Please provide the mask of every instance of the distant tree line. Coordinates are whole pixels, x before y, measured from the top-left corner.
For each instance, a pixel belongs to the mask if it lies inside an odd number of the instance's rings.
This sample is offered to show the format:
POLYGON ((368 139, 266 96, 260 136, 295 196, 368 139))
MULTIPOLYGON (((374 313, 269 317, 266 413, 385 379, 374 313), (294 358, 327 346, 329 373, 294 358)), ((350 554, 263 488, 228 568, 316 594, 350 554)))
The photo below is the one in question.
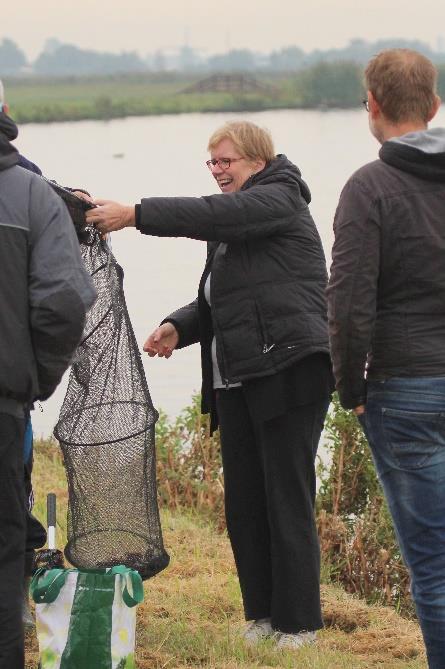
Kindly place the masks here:
POLYGON ((402 47, 415 49, 423 53, 436 63, 445 63, 445 52, 434 51, 425 43, 415 40, 406 40, 398 39, 370 42, 360 39, 351 40, 347 46, 342 48, 323 50, 318 49, 307 53, 297 46, 289 46, 266 54, 244 49, 231 50, 226 53, 208 56, 186 44, 174 51, 160 50, 142 57, 136 51, 116 53, 99 52, 83 49, 73 45, 65 44, 54 38, 47 40, 44 49, 32 63, 28 62, 24 53, 14 41, 5 37, 0 43, 0 76, 13 76, 25 74, 60 77, 155 71, 171 71, 197 73, 233 71, 275 73, 291 73, 310 69, 315 65, 320 66, 320 74, 324 73, 323 66, 337 62, 350 63, 344 70, 344 77, 353 64, 363 65, 376 53, 386 48, 402 47))
POLYGON ((16 74, 20 73, 27 65, 27 61, 24 52, 11 40, 5 37, 0 44, 0 73, 5 75, 16 74))
MULTIPOLYGON (((323 61, 298 71, 292 76, 295 83, 296 102, 299 107, 314 108, 331 108, 335 107, 342 108, 353 108, 360 104, 365 94, 364 75, 364 69, 362 64, 351 62, 327 62, 323 61)), ((445 103, 445 62, 437 64, 438 74, 438 93, 445 103)))
POLYGON ((301 106, 309 108, 325 107, 329 108, 334 107, 345 108, 356 107, 364 96, 363 67, 357 63, 349 62, 337 62, 333 63, 319 62, 296 73, 295 78, 296 94, 301 106))
POLYGON ((84 50, 72 45, 63 44, 50 51, 46 50, 39 55, 33 66, 33 71, 39 75, 64 76, 68 74, 75 74, 79 76, 87 76, 92 74, 103 75, 127 72, 137 72, 146 70, 146 67, 136 52, 123 52, 119 54, 97 52, 90 50, 84 50))

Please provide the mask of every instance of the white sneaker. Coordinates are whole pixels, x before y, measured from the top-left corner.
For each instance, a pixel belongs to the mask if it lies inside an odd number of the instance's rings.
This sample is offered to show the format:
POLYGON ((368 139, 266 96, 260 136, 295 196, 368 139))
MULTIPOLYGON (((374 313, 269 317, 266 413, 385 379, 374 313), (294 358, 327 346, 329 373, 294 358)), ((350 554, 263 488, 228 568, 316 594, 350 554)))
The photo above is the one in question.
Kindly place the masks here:
POLYGON ((314 643, 316 639, 316 631, 303 631, 298 633, 278 633, 277 644, 277 649, 288 650, 295 650, 300 648, 305 645, 314 643))
POLYGON ((246 642, 253 645, 273 635, 274 631, 271 625, 270 618, 263 618, 252 621, 248 624, 243 633, 243 637, 246 642))

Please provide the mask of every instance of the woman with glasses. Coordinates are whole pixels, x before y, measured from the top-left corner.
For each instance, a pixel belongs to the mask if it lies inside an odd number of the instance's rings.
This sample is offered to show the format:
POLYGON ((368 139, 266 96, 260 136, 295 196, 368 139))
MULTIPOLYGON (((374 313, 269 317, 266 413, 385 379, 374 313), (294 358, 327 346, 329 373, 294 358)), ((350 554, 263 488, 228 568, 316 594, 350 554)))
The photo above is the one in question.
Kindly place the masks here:
POLYGON ((319 548, 314 515, 315 481, 315 456, 333 386, 329 356, 325 294, 327 276, 322 244, 308 208, 311 194, 298 169, 283 155, 276 156, 269 133, 250 122, 232 122, 225 125, 210 136, 208 167, 222 193, 203 197, 146 198, 133 207, 102 200, 86 216, 103 233, 134 225, 142 234, 170 237, 183 236, 208 242, 207 260, 195 300, 169 315, 145 342, 144 349, 149 355, 169 358, 174 350, 199 342, 202 348, 202 412, 210 413, 212 430, 219 424, 225 483, 225 507, 227 524, 241 587, 246 620, 251 621, 243 635, 251 644, 272 635, 280 648, 296 648, 315 640, 315 631, 322 627, 319 590, 319 548))

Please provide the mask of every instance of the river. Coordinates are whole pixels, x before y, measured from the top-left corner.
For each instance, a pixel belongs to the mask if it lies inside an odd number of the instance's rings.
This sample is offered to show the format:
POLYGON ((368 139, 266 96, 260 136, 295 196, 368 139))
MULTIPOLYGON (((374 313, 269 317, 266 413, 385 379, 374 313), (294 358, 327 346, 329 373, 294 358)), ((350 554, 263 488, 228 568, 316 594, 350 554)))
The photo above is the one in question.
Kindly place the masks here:
MULTIPOLYGON (((299 166, 312 191, 311 211, 320 233, 328 263, 333 240, 332 223, 341 187, 354 170, 377 157, 379 147, 368 131, 366 110, 358 109, 349 111, 285 110, 244 114, 189 114, 123 119, 105 122, 93 121, 22 126, 16 145, 25 156, 39 165, 46 176, 62 184, 86 189, 96 197, 111 199, 130 204, 149 196, 199 196, 216 192, 215 183, 205 164, 207 140, 212 131, 230 119, 241 118, 250 120, 271 131, 277 153, 284 153, 299 166)), ((205 257, 205 244, 197 240, 145 238, 132 229, 111 234, 111 242, 114 254, 126 273, 124 285, 128 308, 138 342, 142 345, 148 335, 163 318, 176 308, 194 300, 205 257)), ((190 402, 191 395, 200 388, 199 346, 175 352, 170 360, 144 358, 144 366, 154 404, 173 418, 190 402)), ((65 377, 55 394, 32 414, 36 436, 48 436, 52 431, 65 393, 67 378, 65 377)), ((445 126, 445 110, 443 106, 431 126, 445 126)))

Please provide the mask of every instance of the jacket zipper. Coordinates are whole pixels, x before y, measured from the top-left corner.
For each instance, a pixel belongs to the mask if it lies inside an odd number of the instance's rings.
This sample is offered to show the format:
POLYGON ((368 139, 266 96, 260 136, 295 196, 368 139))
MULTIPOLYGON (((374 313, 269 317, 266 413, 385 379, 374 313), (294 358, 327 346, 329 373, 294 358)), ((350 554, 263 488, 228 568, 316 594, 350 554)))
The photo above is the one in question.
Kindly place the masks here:
POLYGON ((262 353, 265 354, 269 353, 275 346, 274 342, 271 344, 267 343, 267 338, 265 335, 265 329, 260 309, 256 300, 255 299, 254 305, 255 303, 255 309, 258 321, 260 332, 263 343, 262 353))
POLYGON ((280 345, 273 344, 269 346, 266 343, 263 348, 263 353, 265 354, 267 353, 274 348, 278 349, 277 350, 285 348, 286 349, 291 350, 297 347, 297 344, 291 345, 284 345, 280 346, 280 345))

